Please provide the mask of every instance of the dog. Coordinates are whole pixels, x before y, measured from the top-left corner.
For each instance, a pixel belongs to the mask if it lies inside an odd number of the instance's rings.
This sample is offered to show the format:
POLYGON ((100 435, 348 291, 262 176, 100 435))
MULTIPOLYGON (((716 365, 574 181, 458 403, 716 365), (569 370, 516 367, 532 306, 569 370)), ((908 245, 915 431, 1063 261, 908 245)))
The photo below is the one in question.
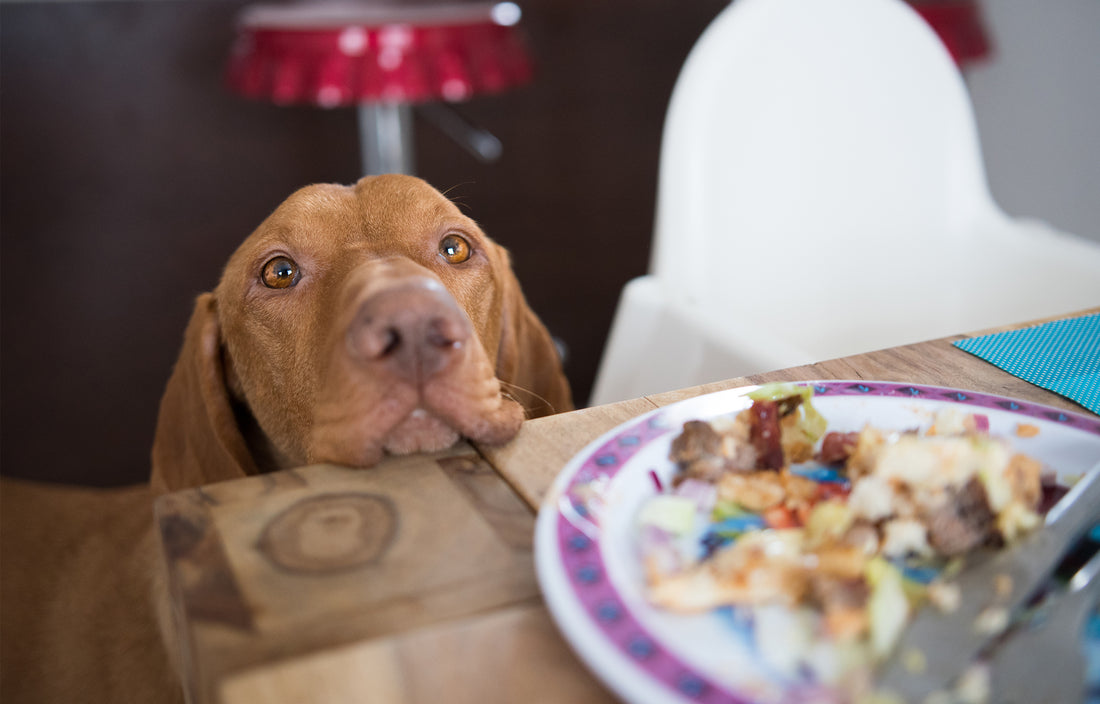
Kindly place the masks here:
POLYGON ((159 494, 316 462, 368 468, 387 455, 439 451, 463 439, 495 445, 510 441, 524 419, 572 409, 570 390, 551 336, 524 299, 507 254, 449 199, 420 179, 402 175, 369 176, 350 186, 314 185, 299 190, 282 203, 231 256, 215 290, 199 295, 159 408, 149 484, 99 491, 6 479, 0 487, 2 590, 0 699, 6 702, 181 702, 161 556, 153 530, 152 505, 159 494))

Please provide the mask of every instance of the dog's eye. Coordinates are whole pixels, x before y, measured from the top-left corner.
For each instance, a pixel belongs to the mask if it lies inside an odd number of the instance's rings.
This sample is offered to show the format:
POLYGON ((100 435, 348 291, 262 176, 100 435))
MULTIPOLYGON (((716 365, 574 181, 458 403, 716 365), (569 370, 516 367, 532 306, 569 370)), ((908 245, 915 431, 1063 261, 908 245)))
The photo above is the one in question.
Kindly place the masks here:
POLYGON ((458 264, 467 261, 471 255, 471 247, 468 241, 459 235, 453 234, 448 234, 441 241, 439 247, 439 254, 451 264, 458 264))
POLYGON ((268 261, 262 269, 261 278, 263 284, 269 288, 282 289, 288 288, 296 284, 300 277, 300 271, 297 264, 287 256, 278 256, 268 261))

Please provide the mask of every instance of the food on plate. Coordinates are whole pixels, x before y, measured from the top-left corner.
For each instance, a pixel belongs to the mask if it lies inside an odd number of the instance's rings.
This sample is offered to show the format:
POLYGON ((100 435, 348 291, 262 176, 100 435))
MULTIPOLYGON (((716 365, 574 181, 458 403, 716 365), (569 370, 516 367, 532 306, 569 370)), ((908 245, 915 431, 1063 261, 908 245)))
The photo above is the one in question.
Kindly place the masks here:
POLYGON ((806 677, 853 691, 868 691, 872 666, 888 655, 915 609, 925 603, 948 611, 959 599, 950 580, 967 554, 979 548, 1009 544, 1040 525, 1046 479, 1039 461, 1015 451, 1006 439, 990 435, 985 417, 952 410, 938 412, 926 428, 900 429, 871 426, 829 431, 826 419, 814 408, 812 386, 766 385, 749 394, 752 406, 728 418, 688 421, 671 445, 670 458, 677 466, 670 484, 644 503, 638 515, 638 541, 649 601, 660 608, 689 614, 730 607, 752 618, 757 651, 775 670, 792 677, 806 677))

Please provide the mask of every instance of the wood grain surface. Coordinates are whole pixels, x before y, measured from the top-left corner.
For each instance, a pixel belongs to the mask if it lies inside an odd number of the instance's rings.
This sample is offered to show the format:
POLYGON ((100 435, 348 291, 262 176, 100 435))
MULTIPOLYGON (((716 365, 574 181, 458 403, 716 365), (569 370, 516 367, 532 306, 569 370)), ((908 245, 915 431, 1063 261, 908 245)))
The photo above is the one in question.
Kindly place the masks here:
POLYGON ((319 652, 295 660, 258 667, 224 681, 219 699, 226 704, 253 704, 257 702, 384 702, 388 704, 419 704, 550 703, 584 704, 611 701, 610 695, 598 684, 561 640, 547 610, 537 605, 510 606, 472 618, 444 622, 436 626, 319 652))
POLYGON ((842 379, 887 381, 946 386, 1008 396, 1084 413, 1079 405, 1012 376, 950 344, 962 335, 664 393, 526 422, 515 440, 502 447, 462 445, 437 455, 391 458, 367 471, 317 465, 163 496, 156 508, 181 650, 181 666, 189 701, 206 703, 375 701, 408 704, 435 702, 605 702, 614 700, 565 644, 539 596, 531 543, 536 513, 555 477, 570 458, 602 434, 645 412, 705 393, 761 382, 842 379))
POLYGON ((184 658, 185 686, 194 701, 216 701, 217 682, 238 671, 358 642, 382 639, 397 633, 508 606, 538 602, 531 550, 533 514, 468 445, 437 456, 395 458, 369 470, 315 466, 214 485, 166 496, 156 505, 184 658))

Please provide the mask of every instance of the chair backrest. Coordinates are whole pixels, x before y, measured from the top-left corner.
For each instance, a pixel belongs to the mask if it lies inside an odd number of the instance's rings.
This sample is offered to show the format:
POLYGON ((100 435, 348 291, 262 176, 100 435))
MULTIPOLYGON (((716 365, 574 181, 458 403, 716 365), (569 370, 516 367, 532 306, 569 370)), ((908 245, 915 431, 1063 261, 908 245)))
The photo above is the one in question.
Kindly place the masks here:
POLYGON ((935 267, 945 251, 958 248, 981 219, 1003 218, 988 193, 972 108, 963 79, 942 43, 925 21, 900 0, 736 0, 709 25, 688 57, 672 94, 663 135, 654 244, 650 271, 673 295, 687 300, 719 298, 739 310, 783 306, 789 315, 836 317, 837 307, 874 297, 882 311, 927 289, 928 281, 898 273, 919 266, 935 267))

